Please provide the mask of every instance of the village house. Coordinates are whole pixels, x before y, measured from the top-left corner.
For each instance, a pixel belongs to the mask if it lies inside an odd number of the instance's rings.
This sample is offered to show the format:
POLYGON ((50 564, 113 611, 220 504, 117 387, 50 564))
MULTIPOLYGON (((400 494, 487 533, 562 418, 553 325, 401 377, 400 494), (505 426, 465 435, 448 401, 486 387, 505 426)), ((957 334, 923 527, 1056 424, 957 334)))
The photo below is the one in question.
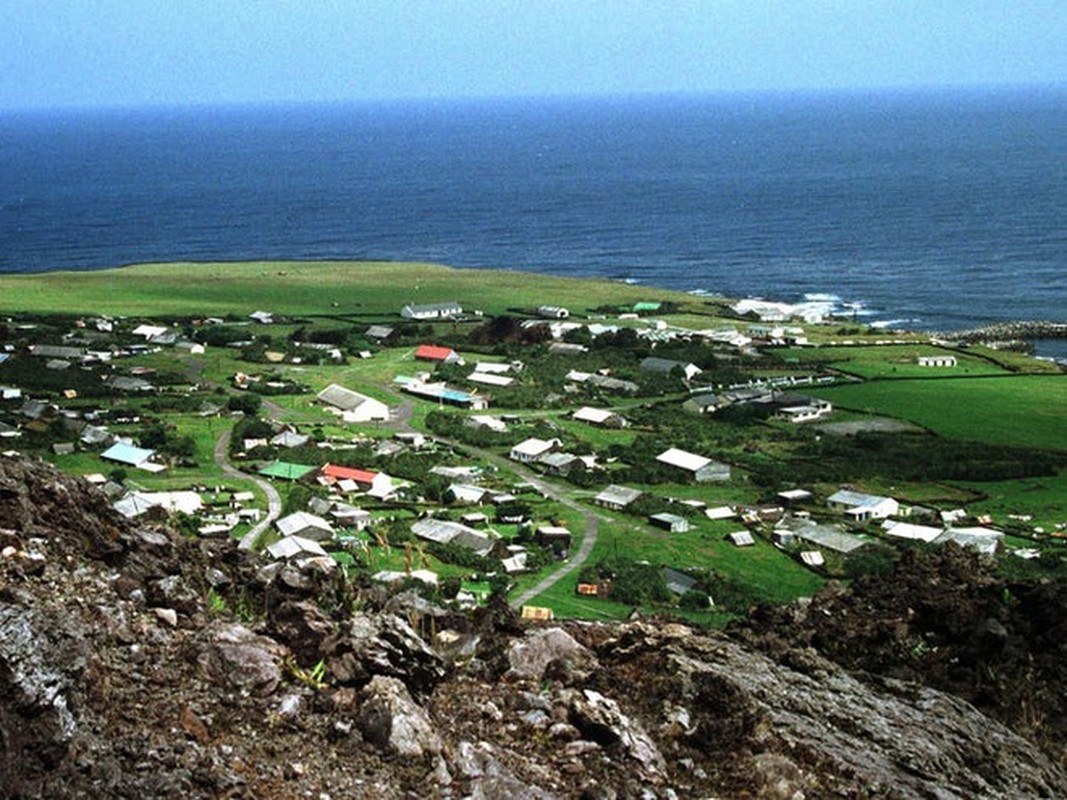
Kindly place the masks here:
POLYGON ((670 448, 656 457, 657 462, 683 471, 689 474, 692 479, 698 482, 724 482, 730 479, 730 469, 729 465, 695 454, 676 448, 670 448))
POLYGON ((463 360, 457 352, 451 348, 433 345, 423 344, 416 349, 414 356, 416 360, 448 364, 464 364, 463 360))
POLYGON ((428 383, 418 379, 404 376, 396 376, 395 381, 400 387, 401 391, 426 399, 437 402, 442 405, 449 405, 472 410, 485 410, 489 404, 488 398, 482 395, 450 388, 444 382, 436 382, 428 383))
POLYGON ((797 538, 822 548, 845 554, 851 553, 867 544, 866 540, 846 532, 839 525, 821 524, 805 518, 790 517, 780 521, 776 527, 776 532, 787 531, 797 538))
POLYGON ((119 441, 100 454, 101 459, 111 461, 151 472, 158 472, 164 469, 163 465, 154 464, 150 459, 156 454, 154 450, 136 447, 130 443, 119 441))
POLYGON ((572 370, 566 375, 567 380, 582 384, 587 383, 597 388, 607 391, 619 393, 634 394, 639 391, 639 386, 631 381, 600 374, 583 372, 576 370, 572 370))
POLYGON ((939 536, 933 540, 933 545, 940 545, 951 541, 963 547, 971 548, 984 555, 994 555, 1005 537, 1003 533, 993 529, 982 527, 965 527, 957 528, 949 527, 939 536))
POLYGON ((621 428, 627 426, 627 420, 623 417, 615 412, 605 409, 601 409, 589 407, 582 407, 572 413, 571 418, 577 421, 583 422, 600 427, 611 428, 621 428))
POLYGON ((428 517, 419 520, 411 526, 411 530, 413 534, 422 539, 434 542, 457 545, 470 550, 482 557, 489 556, 497 540, 487 534, 456 522, 428 517))
POLYGON ((449 485, 446 492, 451 493, 455 503, 464 504, 481 505, 492 501, 492 492, 486 488, 475 485, 456 482, 449 485))
POLYGON ((703 414, 713 413, 727 404, 716 395, 712 394, 693 395, 682 403, 682 409, 690 413, 703 414))
POLYGON ((570 313, 568 309, 560 306, 542 305, 537 310, 538 316, 548 319, 565 319, 569 317, 570 313))
POLYGON ((840 490, 827 498, 827 504, 832 508, 837 509, 856 522, 864 522, 874 519, 881 519, 899 514, 899 504, 895 499, 886 497, 847 490, 840 490))
POLYGON ((938 538, 943 532, 943 528, 885 519, 882 523, 882 528, 886 535, 907 540, 931 542, 938 538))
POLYGON ((681 596, 694 589, 697 585, 698 581, 690 576, 678 570, 668 567, 664 567, 661 572, 666 588, 673 594, 677 596, 681 596))
POLYGON ((546 454, 556 450, 562 443, 557 439, 543 440, 535 437, 531 437, 515 445, 508 454, 511 460, 523 463, 533 463, 546 454))
POLYGON ((375 421, 389 421, 389 409, 386 404, 337 384, 331 384, 318 393, 317 397, 319 401, 337 410, 345 421, 356 423, 375 421))
POLYGON ((664 374, 670 374, 676 369, 681 371, 685 380, 689 381, 703 372, 699 367, 691 363, 650 356, 641 361, 639 367, 643 371, 664 374))
POLYGON ((591 455, 581 456, 572 453, 558 452, 549 452, 537 459, 537 463, 549 474, 564 476, 575 470, 579 471, 597 468, 596 457, 591 455))
POLYGON ((649 516, 648 521, 653 525, 664 529, 674 533, 683 533, 689 531, 689 523, 687 518, 679 515, 668 513, 658 513, 649 516))
POLYGON ((609 485, 594 497, 594 503, 603 507, 615 510, 623 510, 644 494, 640 490, 618 485, 609 485))
POLYGON ((392 489, 392 478, 384 473, 380 472, 337 465, 328 463, 320 468, 319 482, 346 492, 352 492, 356 491, 379 494, 392 489))
POLYGON ((310 441, 310 437, 291 430, 284 430, 270 439, 269 442, 272 446, 283 448, 291 448, 300 447, 306 444, 310 441))
POLYGON ((728 534, 728 539, 737 547, 745 547, 754 546, 755 540, 751 533, 747 530, 740 530, 728 534))
POLYGON ((775 418, 786 420, 795 423, 807 422, 823 418, 832 412, 832 404, 828 401, 818 398, 801 395, 780 393, 776 394, 772 402, 775 409, 774 414, 775 418))
POLYGON ((399 315, 405 319, 421 321, 454 318, 460 316, 463 312, 462 306, 458 302, 451 301, 426 304, 409 304, 402 307, 399 315))
POLYGON ((366 330, 364 335, 369 339, 382 344, 386 342, 394 336, 395 329, 389 326, 377 325, 371 325, 366 330))
POLYGON ((43 344, 36 344, 29 347, 29 352, 31 356, 53 359, 57 359, 78 362, 82 361, 86 355, 85 349, 74 347, 43 344))
POLYGON ((266 465, 258 470, 257 474, 266 477, 275 478, 292 481, 297 481, 316 470, 314 466, 291 463, 277 460, 266 465))
POLYGON ((134 519, 139 518, 157 509, 162 513, 162 510, 157 502, 149 498, 145 493, 137 492, 131 492, 112 503, 113 509, 127 519, 134 519))
POLYGON ((266 549, 267 553, 275 560, 289 560, 299 558, 327 558, 328 554, 317 541, 298 536, 287 536, 270 545, 266 549))
POLYGON ((572 532, 567 528, 562 526, 550 525, 543 525, 537 527, 535 531, 535 540, 538 545, 551 547, 555 553, 560 554, 570 550, 572 543, 572 532))
POLYGON ((924 367, 956 367, 958 362, 956 357, 952 355, 939 355, 935 356, 917 356, 917 365, 924 367))
POLYGON ((549 353, 556 355, 580 355, 588 352, 589 348, 582 344, 563 342, 553 342, 549 347, 549 353))
POLYGON ((804 489, 793 489, 778 492, 776 496, 786 505, 791 505, 804 503, 810 501, 813 496, 812 492, 804 489))
POLYGON ((485 428, 491 431, 496 432, 503 433, 507 431, 507 424, 501 419, 492 416, 484 415, 473 415, 465 418, 464 425, 471 428, 485 428))
POLYGON ((467 376, 467 380, 474 382, 492 386, 503 387, 509 386, 515 381, 512 377, 494 372, 488 372, 476 370, 467 376))
POLYGON ((326 519, 305 511, 298 511, 277 520, 275 524, 282 537, 298 536, 317 541, 332 539, 334 535, 334 530, 332 526, 326 519))
POLYGON ((370 526, 372 519, 370 512, 364 509, 352 506, 342 502, 334 502, 327 514, 343 527, 360 531, 364 530, 370 526))

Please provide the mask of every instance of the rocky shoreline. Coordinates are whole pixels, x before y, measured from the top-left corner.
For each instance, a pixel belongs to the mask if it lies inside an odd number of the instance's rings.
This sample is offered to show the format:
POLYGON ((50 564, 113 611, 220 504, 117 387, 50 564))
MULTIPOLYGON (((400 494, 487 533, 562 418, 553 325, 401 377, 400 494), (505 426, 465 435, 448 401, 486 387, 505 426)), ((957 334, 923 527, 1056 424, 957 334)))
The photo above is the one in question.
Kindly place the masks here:
POLYGON ((929 333, 932 337, 960 344, 983 344, 1013 342, 1024 342, 1029 343, 1036 340, 1067 339, 1067 322, 1057 322, 1045 320, 1021 320, 997 323, 959 331, 942 331, 929 333))

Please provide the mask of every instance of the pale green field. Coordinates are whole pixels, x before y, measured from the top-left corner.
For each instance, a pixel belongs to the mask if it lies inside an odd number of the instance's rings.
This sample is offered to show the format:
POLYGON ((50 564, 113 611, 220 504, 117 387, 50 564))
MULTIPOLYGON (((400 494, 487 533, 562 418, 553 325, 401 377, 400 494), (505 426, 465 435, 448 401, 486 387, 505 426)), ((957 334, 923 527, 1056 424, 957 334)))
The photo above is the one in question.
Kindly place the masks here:
POLYGON ((940 380, 874 381, 862 384, 818 389, 813 393, 832 401, 836 406, 908 420, 945 436, 999 444, 1014 444, 1046 449, 1067 450, 1067 374, 978 378, 947 378, 940 380))
MULTIPOLYGON (((917 343, 912 345, 857 346, 851 347, 794 348, 781 353, 783 358, 797 358, 801 363, 828 362, 835 368, 863 378, 938 378, 983 375, 1000 375, 1008 373, 1002 366, 981 355, 935 347, 927 344, 917 343), (956 367, 927 367, 917 365, 918 356, 938 356, 953 355, 959 360, 956 367)), ((1035 371, 1042 366, 1041 362, 1031 361, 1035 371)))
POLYGON ((459 301, 466 308, 498 314, 513 306, 563 305, 578 313, 605 303, 632 303, 644 300, 667 300, 694 305, 694 299, 683 293, 600 280, 576 279, 512 271, 457 269, 439 265, 380 262, 253 262, 245 263, 185 263, 137 265, 108 270, 0 276, 0 311, 157 317, 247 315, 259 309, 285 315, 322 314, 397 315, 403 304, 459 301))

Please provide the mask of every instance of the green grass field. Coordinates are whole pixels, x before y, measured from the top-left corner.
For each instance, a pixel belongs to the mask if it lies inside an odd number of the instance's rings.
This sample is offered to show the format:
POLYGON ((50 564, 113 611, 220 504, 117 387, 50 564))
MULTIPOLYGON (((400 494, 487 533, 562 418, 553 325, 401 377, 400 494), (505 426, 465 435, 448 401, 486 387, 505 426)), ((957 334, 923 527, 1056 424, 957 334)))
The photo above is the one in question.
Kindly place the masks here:
POLYGON ((138 265, 109 270, 0 276, 0 311, 14 313, 107 314, 123 316, 245 316, 259 309, 285 315, 342 314, 387 317, 396 315, 404 304, 458 300, 467 308, 498 315, 513 306, 563 305, 579 313, 606 303, 631 303, 651 299, 693 304, 693 298, 683 293, 600 280, 566 278, 527 273, 452 268, 440 265, 379 262, 254 262, 246 263, 187 263, 138 265))
POLYGON ((1013 444, 1045 449, 1067 450, 1067 374, 978 378, 947 378, 940 380, 881 380, 862 384, 819 389, 814 393, 833 402, 836 406, 908 420, 945 436, 997 444, 1013 444))
MULTIPOLYGON (((983 355, 955 350, 949 350, 917 342, 913 345, 858 346, 846 347, 793 348, 779 353, 784 361, 795 357, 801 364, 820 363, 829 363, 832 367, 863 378, 936 378, 981 375, 985 376, 1007 374, 1008 370, 983 355), (938 356, 953 355, 959 360, 955 367, 927 367, 917 365, 918 356, 938 356)), ((1039 362, 1031 361, 1036 367, 1039 362)))

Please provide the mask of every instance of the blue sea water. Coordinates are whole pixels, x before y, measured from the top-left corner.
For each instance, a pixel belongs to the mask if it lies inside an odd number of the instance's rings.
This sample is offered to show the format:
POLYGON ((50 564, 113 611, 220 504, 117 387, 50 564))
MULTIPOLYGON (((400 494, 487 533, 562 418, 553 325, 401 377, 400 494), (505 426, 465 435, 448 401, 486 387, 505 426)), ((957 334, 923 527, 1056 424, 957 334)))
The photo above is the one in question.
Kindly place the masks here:
POLYGON ((145 261, 274 259, 393 259, 607 277, 671 288, 796 301, 812 294, 830 294, 870 321, 894 322, 902 327, 947 329, 1006 319, 1067 319, 1067 89, 466 101, 259 107, 50 111, 0 116, 0 272, 91 269, 145 261))

